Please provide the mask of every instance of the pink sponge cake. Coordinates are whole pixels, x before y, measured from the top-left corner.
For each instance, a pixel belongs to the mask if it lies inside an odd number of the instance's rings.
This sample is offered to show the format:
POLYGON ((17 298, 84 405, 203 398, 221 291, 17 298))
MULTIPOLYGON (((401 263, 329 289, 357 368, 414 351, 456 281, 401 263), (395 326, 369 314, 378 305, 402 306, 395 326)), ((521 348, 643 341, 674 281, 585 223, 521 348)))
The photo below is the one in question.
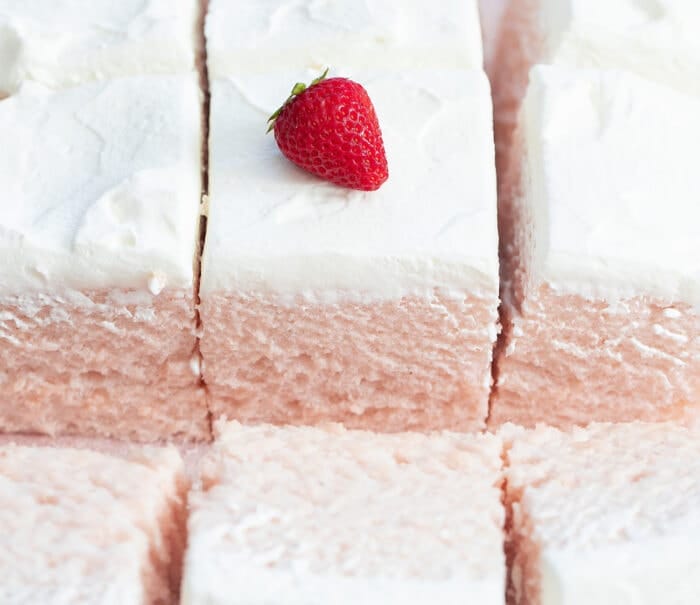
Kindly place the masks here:
POLYGON ((511 578, 510 605, 626 605, 695 604, 700 594, 700 555, 698 548, 700 537, 700 432, 675 425, 634 423, 625 425, 600 424, 566 433, 550 428, 511 434, 507 440, 507 478, 506 503, 510 510, 508 545, 511 578))
POLYGON ((176 449, 124 447, 118 455, 80 449, 0 445, 0 531, 2 546, 0 550, 0 601, 5 605, 40 603, 120 605, 170 605, 176 602, 184 541, 185 493, 186 489, 182 461, 176 449))
POLYGON ((419 434, 384 435, 346 430, 337 425, 314 428, 243 427, 236 423, 221 424, 212 452, 203 461, 201 487, 190 495, 189 539, 184 572, 182 601, 184 605, 222 605, 228 603, 334 605, 427 603, 496 605, 504 602, 505 567, 502 543, 503 511, 501 504, 501 441, 493 435, 419 434))
POLYGON ((204 440, 209 434, 196 350, 194 292, 200 199, 200 98, 196 74, 120 78, 53 91, 33 82, 25 82, 16 94, 0 102, 0 129, 6 143, 0 146, 0 341, 0 428, 7 431, 113 436, 143 440, 176 437, 204 440))
POLYGON ((505 309, 508 317, 503 348, 496 362, 498 378, 490 417, 493 424, 509 421, 531 426, 541 421, 562 427, 596 421, 665 420, 697 413, 700 401, 700 206, 693 201, 697 198, 695 147, 700 136, 700 99, 622 71, 579 70, 540 66, 533 69, 529 91, 522 110, 511 161, 512 194, 502 201, 501 216, 508 245, 504 268, 505 309))
MULTIPOLYGON (((215 2, 207 21, 213 76, 209 170, 209 221, 202 268, 201 295, 203 369, 214 415, 251 422, 296 423, 339 421, 351 427, 384 430, 449 428, 480 429, 485 425, 493 343, 497 335, 498 273, 495 175, 490 92, 483 70, 462 68, 481 63, 481 53, 459 61, 460 68, 441 68, 439 57, 427 54, 422 64, 432 69, 403 68, 397 57, 416 40, 400 26, 426 13, 415 1, 396 6, 397 39, 385 31, 388 56, 374 69, 372 55, 359 41, 357 55, 341 53, 345 27, 333 24, 357 3, 320 3, 305 27, 316 43, 317 56, 348 61, 332 75, 350 77, 366 87, 378 114, 388 158, 390 177, 380 190, 370 194, 338 188, 300 171, 282 157, 272 136, 261 137, 267 118, 280 104, 295 81, 308 81, 320 74, 314 68, 250 72, 236 57, 248 55, 232 41, 226 54, 220 49, 223 7, 215 2), (384 67, 394 56, 396 68, 384 67)), ((425 27, 438 36, 441 23, 456 22, 459 29, 480 40, 476 10, 461 11, 451 2, 432 14, 425 27)), ((355 17, 366 23, 358 37, 374 49, 378 38, 371 33, 387 23, 362 8, 355 17)), ((253 27, 288 14, 271 10, 276 1, 250 5, 251 12, 270 11, 251 20, 253 27)), ((264 35, 272 48, 285 48, 293 42, 277 26, 264 35)), ((306 45, 288 50, 301 66, 313 64, 306 45)), ((444 43, 459 48, 460 38, 448 35, 444 43)))

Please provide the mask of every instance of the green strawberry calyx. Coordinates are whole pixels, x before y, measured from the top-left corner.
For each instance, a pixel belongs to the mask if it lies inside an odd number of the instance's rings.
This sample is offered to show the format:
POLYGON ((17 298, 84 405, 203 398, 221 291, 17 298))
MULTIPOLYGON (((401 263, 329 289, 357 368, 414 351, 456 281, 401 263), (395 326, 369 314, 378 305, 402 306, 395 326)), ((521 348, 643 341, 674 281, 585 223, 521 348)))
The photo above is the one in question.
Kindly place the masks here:
POLYGON ((287 105, 291 102, 298 96, 308 89, 325 80, 328 74, 329 70, 327 67, 324 72, 318 77, 313 80, 308 86, 304 83, 298 82, 294 85, 289 96, 280 108, 278 108, 270 117, 267 121, 268 125, 267 133, 273 130, 277 119, 287 105))

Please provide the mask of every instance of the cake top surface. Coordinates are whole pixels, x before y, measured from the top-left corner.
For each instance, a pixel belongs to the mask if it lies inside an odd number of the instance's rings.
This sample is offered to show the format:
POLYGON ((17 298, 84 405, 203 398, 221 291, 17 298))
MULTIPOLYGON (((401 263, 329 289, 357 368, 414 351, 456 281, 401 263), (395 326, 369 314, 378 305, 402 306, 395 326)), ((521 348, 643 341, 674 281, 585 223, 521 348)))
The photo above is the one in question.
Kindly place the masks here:
POLYGON ((544 38, 544 61, 578 66, 627 69, 644 76, 696 93, 700 93, 700 36, 696 35, 700 28, 700 4, 695 0, 593 0, 540 0, 541 7, 539 15, 540 28, 544 38))
POLYGON ((0 445, 0 530, 5 540, 5 547, 0 550, 0 599, 4 603, 98 603, 111 604, 144 602, 143 565, 149 556, 148 532, 158 523, 163 503, 172 494, 175 477, 181 473, 182 461, 175 448, 133 447, 117 456, 80 449, 16 446, 0 445))
POLYGON ((218 424, 218 439, 202 467, 202 490, 191 495, 190 537, 185 576, 185 592, 213 594, 235 586, 240 599, 245 586, 251 586, 251 602, 266 602, 263 596, 283 588, 289 591, 289 602, 326 602, 321 595, 332 589, 333 602, 353 602, 349 595, 366 586, 366 598, 383 588, 393 597, 399 589, 407 600, 390 602, 418 602, 428 587, 443 584, 451 597, 446 602, 463 602, 468 586, 488 585, 497 599, 477 602, 502 602, 504 570, 502 534, 503 513, 500 502, 500 440, 492 435, 418 434, 383 435, 366 432, 347 431, 338 425, 313 428, 242 427, 236 423, 218 424), (305 587, 306 601, 299 591, 305 587))
POLYGON ((438 11, 433 5, 422 0, 260 0, 253 2, 233 2, 226 0, 210 0, 206 29, 209 67, 211 77, 259 73, 277 69, 309 68, 319 71, 326 66, 406 68, 410 67, 435 68, 482 68, 483 58, 477 0, 443 0, 438 11))
POLYGON ((581 554, 598 551, 603 548, 648 541, 658 538, 670 539, 700 532, 700 436, 698 429, 667 423, 654 424, 633 423, 629 424, 594 424, 586 428, 566 432, 544 427, 531 431, 515 430, 510 442, 507 475, 509 488, 516 491, 523 489, 521 505, 533 521, 536 538, 546 550, 564 551, 581 554))
POLYGON ((195 74, 123 78, 54 91, 32 82, 25 83, 18 93, 0 102, 0 130, 8 144, 0 146, 0 249, 5 260, 0 267, 0 294, 20 294, 26 291, 50 292, 73 289, 125 288, 158 291, 166 286, 192 287, 200 193, 200 104, 195 74))
POLYGON ((520 118, 525 150, 526 174, 524 201, 528 212, 532 214, 534 250, 531 273, 535 281, 544 280, 564 291, 613 300, 628 296, 649 295, 668 301, 700 306, 700 206, 697 193, 695 147, 700 136, 700 99, 625 72, 585 70, 538 66, 531 72, 531 83, 520 118))
MULTIPOLYGON (((488 81, 482 72, 461 70, 408 71, 347 71, 340 74, 363 84, 375 105, 383 135, 389 166, 389 179, 377 192, 365 193, 336 187, 303 172, 282 156, 272 135, 265 136, 265 121, 289 92, 295 74, 281 73, 213 80, 212 85, 209 222, 202 278, 202 292, 239 288, 294 296, 308 292, 330 296, 339 291, 382 299, 425 293, 438 287, 464 296, 464 290, 493 296, 498 290, 498 272, 495 174, 491 106, 488 81)), ((311 72, 296 73, 297 81, 310 81, 311 72)))
POLYGON ((27 78, 51 87, 67 86, 86 81, 152 73, 175 73, 195 70, 195 31, 199 7, 198 0, 92 0, 0 0, 0 92, 13 93, 27 78))

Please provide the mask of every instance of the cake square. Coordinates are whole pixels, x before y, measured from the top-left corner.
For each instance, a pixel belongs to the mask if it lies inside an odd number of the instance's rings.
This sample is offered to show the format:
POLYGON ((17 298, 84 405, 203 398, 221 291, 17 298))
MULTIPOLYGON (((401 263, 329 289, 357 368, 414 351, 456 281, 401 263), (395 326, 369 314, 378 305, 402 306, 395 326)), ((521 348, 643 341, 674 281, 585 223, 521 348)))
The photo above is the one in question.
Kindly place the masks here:
POLYGON ((200 97, 196 74, 115 79, 54 91, 27 81, 16 94, 0 102, 0 128, 7 143, 0 148, 0 355, 0 423, 3 431, 112 436, 147 441, 170 437, 205 439, 209 434, 206 406, 199 385, 199 360, 196 347, 194 289, 200 207, 200 97))
MULTIPOLYGON (((338 188, 300 171, 281 155, 272 136, 263 136, 265 121, 285 95, 290 74, 272 73, 216 79, 212 81, 208 229, 202 264, 201 297, 203 371, 214 417, 223 415, 243 421, 304 424, 333 420, 354 427, 389 431, 444 428, 475 430, 484 428, 491 377, 492 348, 497 334, 498 274, 495 175, 489 84, 483 72, 465 70, 347 71, 341 73, 365 85, 378 113, 389 163, 390 179, 380 190, 371 194, 338 188)), ((309 81, 310 73, 298 72, 298 81, 309 81)))
POLYGON ((503 604, 505 576, 502 530, 504 514, 501 503, 501 441, 493 435, 415 434, 386 435, 348 431, 335 424, 321 428, 221 425, 216 442, 202 465, 201 488, 190 493, 189 535, 183 582, 183 604, 191 605, 241 602, 251 605, 267 603, 343 604, 378 603, 385 605, 413 602, 503 604))
POLYGON ((685 428, 675 424, 633 424, 600 424, 567 432, 541 427, 534 431, 505 433, 508 466, 506 472, 506 504, 510 512, 507 552, 510 574, 509 605, 567 605, 597 603, 694 603, 700 591, 698 541, 700 537, 700 435, 696 427, 685 428))
POLYGON ((463 68, 482 69, 483 57, 477 0, 442 0, 439 8, 419 0, 381 0, 359 3, 353 0, 316 1, 303 3, 291 3, 286 0, 261 0, 254 2, 233 2, 229 0, 210 0, 205 29, 207 44, 209 73, 212 78, 263 73, 274 69, 287 70, 310 69, 321 72, 326 66, 394 68, 463 68))
POLYGON ((26 79, 54 88, 70 86, 89 81, 154 73, 176 73, 195 72, 196 29, 200 10, 200 0, 89 0, 0 0, 0 95, 15 93, 26 79))
POLYGON ((497 360, 497 381, 491 416, 492 425, 508 421, 531 426, 541 421, 562 427, 594 421, 668 420, 696 414, 700 396, 700 211, 698 206, 694 147, 700 135, 700 100, 626 72, 534 67, 511 157, 511 194, 501 200, 502 237, 509 243, 504 266, 506 324, 504 346, 497 360))
POLYGON ((124 447, 119 452, 106 453, 84 449, 21 446, 4 444, 0 446, 0 533, 3 543, 0 553, 0 601, 5 605, 22 605, 28 603, 80 603, 160 605, 177 601, 185 539, 185 504, 187 485, 180 456, 174 448, 124 447))

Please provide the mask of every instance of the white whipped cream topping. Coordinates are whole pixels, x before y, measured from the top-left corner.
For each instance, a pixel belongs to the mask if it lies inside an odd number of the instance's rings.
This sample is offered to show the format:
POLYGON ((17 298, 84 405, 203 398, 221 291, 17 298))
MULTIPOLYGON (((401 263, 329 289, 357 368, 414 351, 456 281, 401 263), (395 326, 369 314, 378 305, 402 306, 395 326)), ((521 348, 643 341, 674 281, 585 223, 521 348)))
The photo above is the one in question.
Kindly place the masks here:
POLYGON ((199 8, 196 0, 0 0, 0 91, 14 92, 24 80, 30 79, 51 87, 69 86, 84 81, 150 73, 175 73, 195 70, 195 30, 199 8))
POLYGON ((377 192, 367 193, 339 188, 299 170, 280 154, 272 134, 265 135, 266 119, 287 96, 291 82, 309 80, 311 73, 271 74, 212 81, 209 220, 201 287, 203 292, 238 290, 329 298, 358 296, 362 299, 393 299, 408 295, 431 296, 435 288, 463 297, 466 292, 492 297, 498 293, 498 270, 494 152, 489 85, 483 72, 458 70, 341 72, 366 86, 378 113, 389 164, 390 178, 377 192))
POLYGON ((5 143, 0 146, 0 279, 0 294, 19 294, 26 291, 59 292, 66 289, 133 288, 160 292, 166 286, 192 287, 200 195, 200 96, 195 74, 173 76, 153 76, 118 79, 54 91, 32 82, 25 83, 17 94, 0 102, 0 127, 5 143))
POLYGON ((209 68, 212 77, 259 73, 274 70, 311 68, 317 70, 326 66, 410 68, 482 68, 483 58, 477 0, 441 0, 439 10, 424 0, 260 0, 241 2, 226 0, 211 0, 206 25, 209 68))
POLYGON ((690 0, 539 0, 541 7, 538 17, 544 46, 541 62, 563 64, 574 66, 626 69, 648 78, 655 79, 683 90, 700 93, 700 1, 690 0))
POLYGON ((700 308, 700 195, 697 184, 697 143, 700 138, 700 99, 680 93, 627 72, 584 70, 538 66, 531 71, 531 83, 520 118, 524 134, 526 179, 523 203, 532 220, 530 278, 535 283, 545 282, 563 291, 612 301, 629 296, 652 296, 666 301, 685 302, 700 308))

